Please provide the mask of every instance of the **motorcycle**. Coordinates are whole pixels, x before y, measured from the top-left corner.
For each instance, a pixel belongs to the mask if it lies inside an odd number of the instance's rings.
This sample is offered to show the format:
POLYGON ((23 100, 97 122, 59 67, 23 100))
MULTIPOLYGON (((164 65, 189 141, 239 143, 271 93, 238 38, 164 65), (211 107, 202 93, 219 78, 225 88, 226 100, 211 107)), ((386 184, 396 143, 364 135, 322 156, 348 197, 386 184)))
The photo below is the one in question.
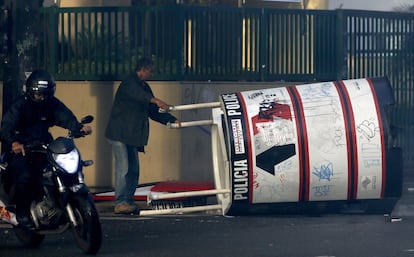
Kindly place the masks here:
MULTIPOLYGON (((4 181, 3 176, 4 172, 7 168, 7 161, 0 162, 0 219, 12 225, 19 241, 26 247, 37 247, 42 243, 46 235, 62 233, 71 227, 76 242, 79 248, 86 254, 96 254, 101 247, 102 235, 101 225, 98 212, 89 190, 84 181, 83 167, 89 166, 93 164, 93 160, 82 160, 79 150, 75 147, 74 138, 85 136, 68 131, 68 137, 58 137, 48 144, 41 144, 25 145, 25 151, 36 155, 36 163, 32 165, 41 165, 42 178, 41 179, 41 189, 32 202, 30 208, 30 218, 34 224, 34 228, 28 228, 23 226, 19 226, 15 213, 15 208, 10 201, 4 181)), ((90 115, 85 117, 81 120, 81 124, 87 124, 92 122, 94 118, 90 115)))

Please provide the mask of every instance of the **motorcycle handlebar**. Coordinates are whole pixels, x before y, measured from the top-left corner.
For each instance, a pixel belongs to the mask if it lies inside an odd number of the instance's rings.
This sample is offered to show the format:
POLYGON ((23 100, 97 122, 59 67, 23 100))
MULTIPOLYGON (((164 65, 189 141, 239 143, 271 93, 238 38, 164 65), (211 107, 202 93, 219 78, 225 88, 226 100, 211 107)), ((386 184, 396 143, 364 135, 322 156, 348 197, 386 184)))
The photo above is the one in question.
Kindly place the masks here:
MULTIPOLYGON (((78 138, 83 137, 89 134, 83 131, 69 131, 69 132, 68 136, 74 138, 78 138)), ((84 116, 81 120, 80 124, 83 125, 91 123, 94 119, 95 118, 91 115, 84 116)))

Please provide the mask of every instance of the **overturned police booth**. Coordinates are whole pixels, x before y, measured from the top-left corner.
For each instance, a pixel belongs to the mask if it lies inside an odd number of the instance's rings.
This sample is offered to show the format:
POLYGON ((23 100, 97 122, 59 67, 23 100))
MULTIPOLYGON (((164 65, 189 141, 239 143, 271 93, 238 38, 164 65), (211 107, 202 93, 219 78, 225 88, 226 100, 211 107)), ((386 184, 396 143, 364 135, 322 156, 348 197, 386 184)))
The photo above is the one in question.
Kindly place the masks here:
POLYGON ((141 215, 171 213, 218 209, 225 215, 271 214, 378 213, 391 213, 402 193, 402 150, 394 145, 388 110, 394 103, 394 98, 390 83, 386 77, 380 77, 308 84, 221 94, 218 102, 186 106, 175 106, 172 110, 184 110, 192 108, 211 108, 211 120, 183 122, 181 127, 211 124, 211 137, 214 180, 214 187, 200 190, 149 193, 148 202, 196 196, 215 195, 217 202, 213 204, 158 210, 142 211, 141 215))

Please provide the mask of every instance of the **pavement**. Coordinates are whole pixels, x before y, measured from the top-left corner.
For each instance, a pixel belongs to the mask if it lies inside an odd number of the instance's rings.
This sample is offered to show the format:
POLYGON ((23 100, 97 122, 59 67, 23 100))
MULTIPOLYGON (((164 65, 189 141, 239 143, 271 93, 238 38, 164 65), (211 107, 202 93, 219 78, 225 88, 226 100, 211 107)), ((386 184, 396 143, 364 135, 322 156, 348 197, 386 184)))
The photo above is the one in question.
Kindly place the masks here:
MULTIPOLYGON (((144 216, 134 215, 117 215, 113 213, 114 201, 97 201, 96 205, 102 221, 103 243, 98 256, 116 257, 147 256, 156 257, 204 257, 208 256, 227 257, 379 257, 414 257, 414 229, 414 185, 409 178, 404 185, 403 195, 396 205, 391 215, 365 215, 357 214, 312 216, 308 215, 257 215, 228 217, 216 212, 197 212, 185 214, 144 216)), ((75 245, 69 232, 62 234, 49 236, 39 249, 29 250, 22 248, 9 228, 0 226, 0 257, 28 256, 35 257, 84 256, 75 245)), ((142 209, 152 209, 143 201, 136 201, 142 209)))

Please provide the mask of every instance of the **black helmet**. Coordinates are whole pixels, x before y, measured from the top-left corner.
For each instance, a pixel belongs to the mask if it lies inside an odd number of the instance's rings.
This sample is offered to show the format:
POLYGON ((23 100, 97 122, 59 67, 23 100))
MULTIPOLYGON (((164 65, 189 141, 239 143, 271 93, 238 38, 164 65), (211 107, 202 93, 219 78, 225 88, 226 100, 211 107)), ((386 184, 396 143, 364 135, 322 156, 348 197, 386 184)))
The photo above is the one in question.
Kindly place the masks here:
POLYGON ((49 99, 53 97, 55 92, 56 86, 54 79, 47 71, 39 69, 40 70, 34 70, 27 79, 25 84, 26 88, 26 97, 31 100, 35 102, 42 102, 49 99), (43 96, 40 98, 34 97, 36 95, 43 96))

